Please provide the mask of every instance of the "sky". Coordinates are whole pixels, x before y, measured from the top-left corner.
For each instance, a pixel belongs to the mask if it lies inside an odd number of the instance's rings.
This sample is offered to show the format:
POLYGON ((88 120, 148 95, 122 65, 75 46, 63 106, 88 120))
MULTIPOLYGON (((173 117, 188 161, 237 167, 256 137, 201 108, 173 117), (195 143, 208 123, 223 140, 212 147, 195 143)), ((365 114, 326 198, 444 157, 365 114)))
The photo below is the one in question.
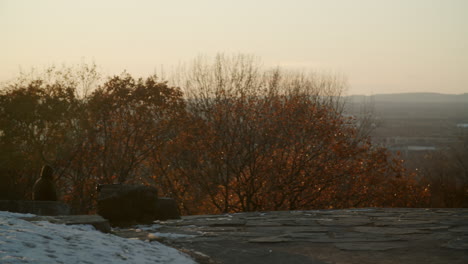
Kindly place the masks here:
POLYGON ((118 74, 125 70, 138 77, 145 77, 154 73, 162 68, 169 69, 188 62, 201 55, 211 57, 218 53, 231 54, 243 53, 259 57, 266 68, 277 66, 305 71, 326 71, 346 76, 348 83, 348 94, 401 93, 405 92, 468 93, 468 11, 468 0, 231 0, 160 0, 149 1, 129 0, 96 1, 92 0, 69 1, 65 0, 0 0, 0 81, 10 80, 23 71, 55 65, 71 65, 95 62, 105 75, 118 74))

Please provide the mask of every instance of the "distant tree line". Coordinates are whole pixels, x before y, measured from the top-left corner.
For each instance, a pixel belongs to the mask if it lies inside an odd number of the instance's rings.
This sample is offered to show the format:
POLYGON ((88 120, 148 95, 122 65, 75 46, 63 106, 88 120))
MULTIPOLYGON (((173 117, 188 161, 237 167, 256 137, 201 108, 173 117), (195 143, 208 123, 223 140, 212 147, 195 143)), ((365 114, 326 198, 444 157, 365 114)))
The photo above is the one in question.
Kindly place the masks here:
POLYGON ((155 76, 137 79, 126 73, 111 77, 101 84, 95 65, 85 65, 79 68, 61 69, 52 68, 40 76, 26 76, 5 86, 0 93, 0 199, 30 199, 33 184, 43 163, 50 164, 55 170, 55 176, 61 197, 79 214, 94 211, 97 184, 112 183, 137 183, 157 186, 162 195, 175 198, 183 214, 219 213, 264 210, 287 210, 362 207, 416 207, 429 206, 430 188, 417 181, 417 175, 405 171, 403 161, 386 150, 372 145, 367 135, 362 134, 354 119, 343 115, 342 93, 345 83, 335 76, 320 74, 308 75, 283 71, 279 69, 263 70, 252 57, 242 55, 230 57, 219 55, 212 61, 198 60, 172 77, 177 88, 155 76))

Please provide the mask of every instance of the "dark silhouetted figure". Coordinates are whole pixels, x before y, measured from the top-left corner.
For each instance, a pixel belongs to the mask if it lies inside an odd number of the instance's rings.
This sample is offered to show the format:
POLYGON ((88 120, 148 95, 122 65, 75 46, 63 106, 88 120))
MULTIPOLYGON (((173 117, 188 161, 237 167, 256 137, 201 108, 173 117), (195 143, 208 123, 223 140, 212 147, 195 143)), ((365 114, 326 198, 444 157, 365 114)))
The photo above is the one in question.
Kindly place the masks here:
POLYGON ((55 185, 53 179, 53 170, 49 165, 45 165, 42 169, 41 176, 35 183, 33 189, 33 200, 40 201, 57 201, 57 195, 55 185))

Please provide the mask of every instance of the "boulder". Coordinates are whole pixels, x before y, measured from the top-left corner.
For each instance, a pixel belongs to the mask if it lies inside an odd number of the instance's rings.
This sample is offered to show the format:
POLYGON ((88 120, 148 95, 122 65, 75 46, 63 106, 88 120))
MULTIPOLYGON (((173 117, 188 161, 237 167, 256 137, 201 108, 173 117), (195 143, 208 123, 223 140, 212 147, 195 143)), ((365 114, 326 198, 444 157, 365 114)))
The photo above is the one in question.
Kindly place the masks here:
POLYGON ((107 219, 110 223, 115 225, 143 223, 147 223, 157 219, 158 202, 157 189, 151 186, 135 185, 114 184, 98 185, 98 197, 97 204, 98 214, 107 219))
POLYGON ((160 197, 158 200, 158 207, 157 220, 163 220, 163 221, 171 219, 181 219, 180 214, 176 203, 174 199, 165 197, 160 197))

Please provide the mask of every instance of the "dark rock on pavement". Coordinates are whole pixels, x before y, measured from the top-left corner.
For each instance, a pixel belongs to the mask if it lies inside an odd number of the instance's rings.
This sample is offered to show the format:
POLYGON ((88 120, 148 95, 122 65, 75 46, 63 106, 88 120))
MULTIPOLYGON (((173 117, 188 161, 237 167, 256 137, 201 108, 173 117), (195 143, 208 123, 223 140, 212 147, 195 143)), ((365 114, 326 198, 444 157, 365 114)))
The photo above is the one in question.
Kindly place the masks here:
POLYGON ((176 203, 174 199, 165 197, 158 198, 157 221, 158 220, 163 220, 163 221, 171 219, 181 219, 180 214, 176 203))
POLYGON ((157 219, 158 209, 158 193, 155 187, 139 185, 108 184, 98 186, 98 201, 97 199, 98 214, 109 220, 111 224, 118 225, 141 223, 147 223, 157 219))

